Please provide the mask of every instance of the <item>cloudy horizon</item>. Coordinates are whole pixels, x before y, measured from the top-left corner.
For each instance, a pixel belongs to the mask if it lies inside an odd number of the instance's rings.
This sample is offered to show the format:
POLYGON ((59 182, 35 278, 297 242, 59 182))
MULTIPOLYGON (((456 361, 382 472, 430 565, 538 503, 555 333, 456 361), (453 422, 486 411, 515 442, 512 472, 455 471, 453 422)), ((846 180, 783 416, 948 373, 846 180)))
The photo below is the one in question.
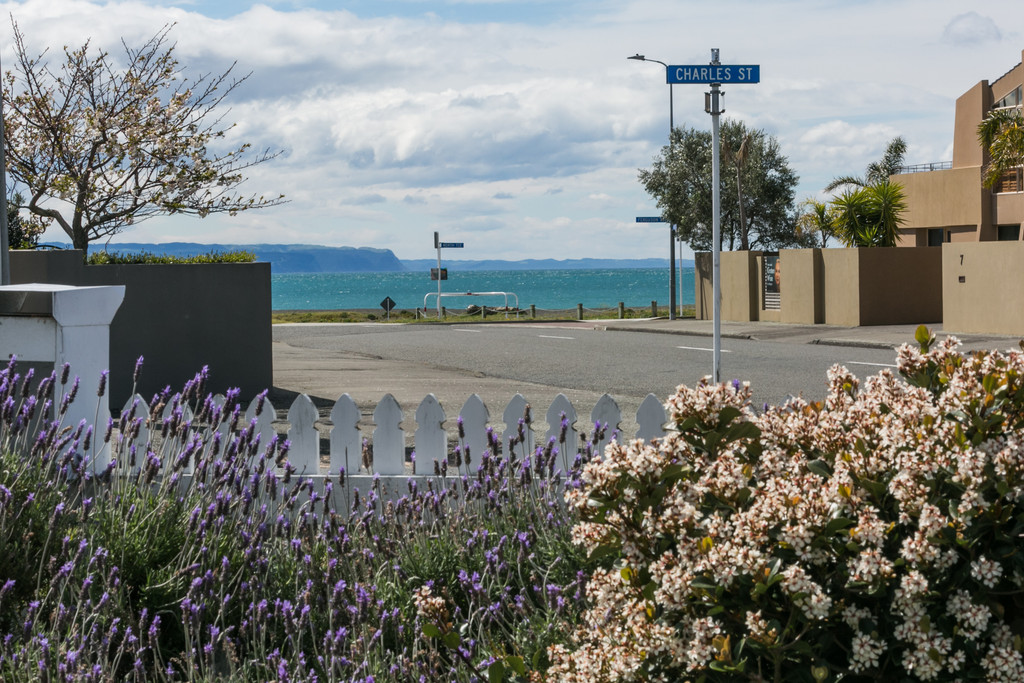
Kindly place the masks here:
MULTIPOLYGON (((908 139, 908 164, 951 160, 954 100, 980 80, 994 80, 1021 60, 1024 7, 1018 1, 994 0, 971 12, 954 0, 869 0, 857 2, 733 1, 706 3, 624 0, 616 2, 465 0, 296 0, 284 2, 29 0, 0 4, 19 25, 31 52, 80 45, 87 39, 117 56, 121 39, 136 46, 171 22, 177 57, 192 77, 229 68, 251 74, 226 103, 233 140, 283 152, 276 160, 252 169, 242 191, 287 196, 288 205, 230 216, 155 218, 127 230, 113 242, 288 243, 387 248, 403 259, 430 258, 434 230, 446 241, 466 243, 454 258, 665 258, 667 227, 635 223, 635 216, 658 214, 655 202, 637 182, 637 169, 648 166, 667 139, 669 91, 661 65, 626 60, 636 52, 673 64, 703 64, 718 47, 724 64, 760 64, 760 84, 724 86, 726 115, 775 136, 800 181, 796 200, 816 196, 835 175, 860 174, 897 134, 908 139)), ((702 85, 673 87, 674 124, 707 130, 702 85)), ((6 70, 13 61, 10 21, 0 27, 0 56, 6 70)), ((59 229, 49 230, 46 241, 65 241, 59 229)))

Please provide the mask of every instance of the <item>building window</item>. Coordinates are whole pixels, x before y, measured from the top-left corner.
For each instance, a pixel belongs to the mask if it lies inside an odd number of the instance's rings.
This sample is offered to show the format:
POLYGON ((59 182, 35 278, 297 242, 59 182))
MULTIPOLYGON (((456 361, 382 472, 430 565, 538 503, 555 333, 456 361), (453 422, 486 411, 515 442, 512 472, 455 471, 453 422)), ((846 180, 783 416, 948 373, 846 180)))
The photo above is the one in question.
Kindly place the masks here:
POLYGON ((944 233, 943 228, 936 228, 934 229, 928 229, 927 236, 927 242, 928 246, 942 246, 944 233))
POLYGON ((1020 225, 1001 225, 997 227, 997 241, 1019 241, 1020 237, 1020 225))
POLYGON ((1022 177, 1023 168, 1018 168, 1006 172, 995 185, 994 189, 996 193, 1011 193, 1024 191, 1024 177, 1022 177))
POLYGON ((995 104, 993 108, 996 109, 1021 106, 1022 102, 1022 86, 1019 86, 997 102, 995 104))

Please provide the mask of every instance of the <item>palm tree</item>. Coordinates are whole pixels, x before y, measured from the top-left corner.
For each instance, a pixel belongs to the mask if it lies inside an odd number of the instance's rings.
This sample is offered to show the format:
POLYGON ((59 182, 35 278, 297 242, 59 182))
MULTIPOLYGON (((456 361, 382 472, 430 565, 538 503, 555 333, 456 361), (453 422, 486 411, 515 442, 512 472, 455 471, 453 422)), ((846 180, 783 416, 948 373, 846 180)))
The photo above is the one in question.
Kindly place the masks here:
POLYGON ((740 243, 740 250, 744 251, 749 250, 748 232, 746 228, 743 190, 742 183, 742 174, 750 155, 750 146, 752 134, 747 131, 743 136, 738 150, 734 152, 728 141, 723 142, 724 151, 727 158, 731 159, 734 163, 735 170, 738 202, 738 212, 740 243))
POLYGON ((886 180, 854 189, 849 189, 831 201, 834 232, 845 245, 853 247, 895 247, 899 237, 899 227, 903 222, 902 214, 906 209, 905 197, 901 185, 886 180))
POLYGON ((993 188, 1003 177, 1006 173, 1024 165, 1024 119, 1019 108, 995 109, 979 124, 977 132, 979 140, 988 152, 990 159, 985 168, 983 183, 986 188, 993 188))
POLYGON ((898 173, 903 164, 907 149, 907 144, 903 136, 898 136, 890 141, 883 156, 880 160, 871 163, 867 166, 864 177, 848 176, 836 177, 824 190, 832 192, 843 186, 863 187, 883 181, 887 181, 890 176, 898 173))
POLYGON ((797 234, 802 238, 807 237, 807 243, 811 243, 810 236, 816 233, 821 236, 821 247, 826 249, 828 239, 836 236, 835 229, 835 220, 832 208, 828 203, 811 198, 803 202, 802 209, 797 218, 797 234))

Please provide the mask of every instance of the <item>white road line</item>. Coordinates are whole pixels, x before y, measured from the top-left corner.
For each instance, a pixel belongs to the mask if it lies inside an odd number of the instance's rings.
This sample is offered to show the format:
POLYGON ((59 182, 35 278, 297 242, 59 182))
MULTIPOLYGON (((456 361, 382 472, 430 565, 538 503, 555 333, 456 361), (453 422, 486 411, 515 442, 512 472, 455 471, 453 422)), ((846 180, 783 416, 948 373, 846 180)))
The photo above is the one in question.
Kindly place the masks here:
POLYGON ((574 337, 564 336, 541 335, 538 335, 539 338, 555 339, 570 340, 574 340, 574 337))
POLYGON ((479 333, 483 332, 481 330, 471 329, 452 328, 454 332, 455 331, 460 332, 475 333, 479 333))
MULTIPOLYGON (((712 348, 695 347, 685 346, 678 346, 675 348, 686 350, 693 350, 700 351, 713 352, 712 348)), ((720 351, 723 353, 729 353, 732 351, 723 349, 720 351)))
POLYGON ((875 363, 867 362, 863 362, 850 361, 843 363, 846 365, 859 365, 879 367, 896 368, 899 366, 893 364, 875 363))

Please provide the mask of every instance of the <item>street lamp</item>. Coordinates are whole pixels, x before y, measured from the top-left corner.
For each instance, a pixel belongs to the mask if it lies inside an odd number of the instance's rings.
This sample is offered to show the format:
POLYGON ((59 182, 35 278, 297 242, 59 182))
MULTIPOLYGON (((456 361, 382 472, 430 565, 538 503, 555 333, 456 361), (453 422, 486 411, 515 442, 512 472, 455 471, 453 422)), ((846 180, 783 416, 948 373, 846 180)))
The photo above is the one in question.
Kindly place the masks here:
MULTIPOLYGON (((676 317, 676 302, 675 243, 675 226, 670 224, 670 286, 669 319, 673 321, 676 317)), ((664 62, 648 58, 638 53, 633 56, 628 57, 627 59, 640 61, 653 62, 664 66, 666 70, 666 82, 668 82, 668 71, 669 65, 664 62)), ((674 127, 673 112, 673 95, 672 84, 669 82, 670 92, 670 137, 669 135, 670 149, 672 144, 674 127)))

